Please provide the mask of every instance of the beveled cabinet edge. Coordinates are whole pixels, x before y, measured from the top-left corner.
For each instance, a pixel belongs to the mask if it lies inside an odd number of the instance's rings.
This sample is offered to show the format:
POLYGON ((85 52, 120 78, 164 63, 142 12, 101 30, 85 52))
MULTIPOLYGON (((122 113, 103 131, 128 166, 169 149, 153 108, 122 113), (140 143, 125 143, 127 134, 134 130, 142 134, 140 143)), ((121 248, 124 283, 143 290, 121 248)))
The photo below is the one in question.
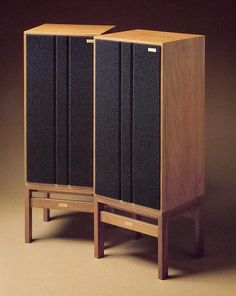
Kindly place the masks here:
POLYGON ((115 25, 99 25, 93 24, 95 25, 85 24, 63 24, 49 23, 45 23, 38 26, 25 30, 25 33, 31 35, 44 35, 65 36, 98 36, 103 34, 109 31, 115 27, 115 25))
POLYGON ((123 42, 128 43, 143 44, 158 45, 160 46, 166 43, 170 43, 181 40, 181 41, 184 40, 189 39, 187 40, 194 39, 202 35, 191 34, 161 31, 151 30, 146 30, 134 29, 136 30, 131 30, 123 31, 112 33, 108 33, 104 35, 100 36, 96 36, 95 39, 111 41, 123 42))

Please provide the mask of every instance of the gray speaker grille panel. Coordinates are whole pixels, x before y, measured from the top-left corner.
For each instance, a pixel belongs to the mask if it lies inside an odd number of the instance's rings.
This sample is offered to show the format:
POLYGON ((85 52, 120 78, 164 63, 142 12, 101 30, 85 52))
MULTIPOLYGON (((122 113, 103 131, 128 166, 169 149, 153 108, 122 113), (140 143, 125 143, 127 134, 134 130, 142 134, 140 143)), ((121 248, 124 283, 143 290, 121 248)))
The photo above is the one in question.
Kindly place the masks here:
POLYGON ((114 198, 120 199, 120 44, 113 42, 105 43, 102 41, 97 41, 96 44, 96 193, 114 198))
POLYGON ((95 191, 97 194, 159 209, 160 207, 160 47, 152 45, 153 51, 147 49, 151 46, 110 41, 98 40, 96 43, 96 180, 95 191))
POLYGON ((156 52, 148 52, 148 45, 134 44, 133 63, 133 95, 134 99, 133 106, 133 202, 155 208, 159 208, 160 168, 160 145, 159 141, 160 113, 160 108, 159 104, 160 100, 159 84, 160 78, 160 47, 151 47, 156 48, 156 52))
POLYGON ((55 40, 53 36, 27 36, 27 178, 29 182, 55 183, 55 134, 54 126, 55 118, 54 109, 55 105, 54 94, 54 62, 55 40))
POLYGON ((31 182, 66 184, 82 186, 93 186, 93 169, 92 165, 93 161, 93 45, 86 42, 87 37, 43 36, 31 35, 27 37, 27 58, 26 62, 27 68, 27 180, 31 182))

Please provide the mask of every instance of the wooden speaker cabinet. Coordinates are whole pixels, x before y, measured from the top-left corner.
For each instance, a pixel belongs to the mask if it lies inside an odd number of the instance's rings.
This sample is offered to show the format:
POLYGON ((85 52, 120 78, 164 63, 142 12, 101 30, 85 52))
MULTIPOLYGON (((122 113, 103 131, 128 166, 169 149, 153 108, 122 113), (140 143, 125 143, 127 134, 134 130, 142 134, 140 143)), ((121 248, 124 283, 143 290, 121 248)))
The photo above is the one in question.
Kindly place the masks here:
POLYGON ((58 209, 93 212, 93 126, 93 44, 95 35, 99 35, 114 27, 107 25, 79 25, 45 24, 24 32, 24 78, 25 110, 24 114, 25 134, 25 170, 26 188, 25 211, 25 241, 30 242, 32 238, 32 207, 40 207, 44 209, 44 221, 49 221, 49 209, 58 209), (49 199, 51 193, 71 194, 90 197, 87 202, 72 200, 57 199, 49 199), (45 197, 36 197, 34 192, 43 192, 45 197))
POLYGON ((158 237, 158 267, 160 279, 165 279, 168 274, 168 221, 173 216, 188 212, 195 218, 195 243, 197 256, 203 256, 202 203, 202 197, 204 193, 204 104, 205 40, 204 36, 143 30, 124 31, 95 37, 95 58, 94 67, 95 71, 94 130, 95 147, 94 151, 95 217, 94 221, 95 241, 95 256, 98 258, 104 256, 103 223, 111 224, 156 237, 158 237), (122 210, 124 214, 108 211, 106 205, 113 209, 122 210), (152 223, 142 221, 142 217, 153 218, 152 223), (131 217, 127 217, 126 211, 131 213, 131 217))

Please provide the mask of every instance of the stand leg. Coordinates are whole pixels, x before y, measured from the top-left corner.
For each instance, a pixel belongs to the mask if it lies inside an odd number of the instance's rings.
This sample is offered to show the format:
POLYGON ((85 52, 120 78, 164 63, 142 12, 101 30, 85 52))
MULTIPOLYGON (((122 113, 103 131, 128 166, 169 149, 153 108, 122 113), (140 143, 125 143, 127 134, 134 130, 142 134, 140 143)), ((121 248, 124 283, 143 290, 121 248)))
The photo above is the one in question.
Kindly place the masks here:
MULTIPOLYGON (((141 216, 137 214, 133 214, 132 217, 134 219, 138 220, 142 220, 142 217, 141 216)), ((143 235, 139 232, 135 232, 135 239, 137 240, 141 238, 142 236, 143 235)))
POLYGON ((103 206, 102 204, 95 201, 94 204, 94 254, 95 258, 100 258, 104 256, 104 227, 102 222, 101 221, 100 212, 103 208, 103 206))
POLYGON ((203 221, 203 198, 199 198, 199 202, 195 210, 195 257, 199 258, 203 256, 204 254, 204 240, 203 221))
POLYGON ((30 243, 32 240, 32 209, 31 204, 32 190, 30 190, 26 189, 25 196, 25 243, 30 243))
POLYGON ((168 235, 169 237, 168 230, 168 215, 164 212, 158 219, 158 275, 159 279, 163 280, 167 278, 168 276, 168 235))
MULTIPOLYGON (((50 209, 44 208, 43 211, 43 221, 46 222, 50 221, 50 209)), ((50 198, 50 193, 47 193, 46 196, 46 198, 50 198)))

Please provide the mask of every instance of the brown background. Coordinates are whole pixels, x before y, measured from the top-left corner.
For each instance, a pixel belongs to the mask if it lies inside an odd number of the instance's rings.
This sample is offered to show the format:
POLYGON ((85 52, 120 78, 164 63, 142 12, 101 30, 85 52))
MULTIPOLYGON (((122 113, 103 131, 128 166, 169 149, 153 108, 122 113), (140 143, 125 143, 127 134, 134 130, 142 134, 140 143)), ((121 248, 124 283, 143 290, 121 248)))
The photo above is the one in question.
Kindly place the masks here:
MULTIPOLYGON (((117 30, 138 28, 206 34, 206 236, 206 255, 209 260, 202 265, 191 267, 193 272, 221 270, 227 272, 231 271, 235 273, 236 225, 235 216, 236 204, 235 200, 236 176, 236 65, 235 55, 236 51, 235 23, 236 13, 234 6, 234 1, 157 1, 152 0, 122 1, 87 0, 77 1, 42 1, 17 0, 13 1, 1 1, 0 12, 0 145, 0 199, 2 214, 0 218, 6 217, 5 228, 9 226, 7 218, 17 208, 20 234, 18 244, 22 244, 23 240, 23 78, 23 51, 22 32, 27 29, 43 23, 117 24, 117 30)), ((184 233, 191 232, 187 222, 181 220, 177 226, 173 225, 172 237, 173 245, 176 240, 184 240, 184 233), (177 236, 176 232, 182 233, 182 239, 177 236)), ((5 243, 9 237, 8 247, 12 238, 8 230, 5 243)), ((2 235, 0 240, 4 240, 2 235)))

